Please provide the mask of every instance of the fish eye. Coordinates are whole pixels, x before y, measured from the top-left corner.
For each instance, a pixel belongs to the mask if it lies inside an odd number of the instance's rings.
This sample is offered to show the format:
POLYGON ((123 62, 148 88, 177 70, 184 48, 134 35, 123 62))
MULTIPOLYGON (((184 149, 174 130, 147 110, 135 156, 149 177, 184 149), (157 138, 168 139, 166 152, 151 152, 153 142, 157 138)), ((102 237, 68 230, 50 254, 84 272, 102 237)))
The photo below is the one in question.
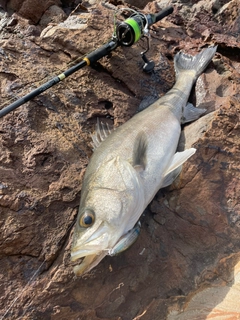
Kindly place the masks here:
POLYGON ((79 224, 81 228, 82 227, 86 228, 92 226, 95 221, 95 216, 94 211, 93 211, 90 209, 86 209, 82 215, 81 216, 79 220, 79 224))

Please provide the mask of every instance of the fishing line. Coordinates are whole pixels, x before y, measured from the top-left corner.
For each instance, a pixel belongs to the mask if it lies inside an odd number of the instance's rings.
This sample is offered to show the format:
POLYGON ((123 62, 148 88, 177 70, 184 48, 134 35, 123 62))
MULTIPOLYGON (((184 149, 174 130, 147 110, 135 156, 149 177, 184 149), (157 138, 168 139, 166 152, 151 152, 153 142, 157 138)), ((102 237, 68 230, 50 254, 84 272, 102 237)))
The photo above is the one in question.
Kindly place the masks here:
MULTIPOLYGON (((68 227, 66 231, 65 236, 62 238, 56 243, 58 247, 61 244, 62 240, 66 238, 67 237, 69 232, 72 228, 74 226, 75 222, 76 214, 75 217, 68 227)), ((32 299, 25 309, 25 310, 21 315, 22 318, 27 312, 32 304, 34 300, 35 299, 32 299)), ((36 273, 36 277, 38 276, 36 273)), ((26 288, 26 287, 28 284, 24 287, 26 288)), ((46 262, 46 260, 43 261, 46 262)), ((2 320, 1 318, 0 320, 2 320)))
POLYGON ((9 307, 4 314, 0 319, 1 320, 3 320, 8 313, 12 308, 17 301, 23 293, 33 280, 34 279, 35 281, 35 277, 36 278, 39 271, 45 262, 45 259, 40 265, 36 271, 35 271, 33 275, 24 287, 13 301, 10 305, 9 307))
MULTIPOLYGON (((46 259, 43 260, 43 261, 27 283, 20 291, 19 293, 14 299, 8 308, 0 319, 1 320, 3 320, 9 312, 13 307, 23 293, 24 292, 26 291, 27 287, 29 287, 32 281, 33 283, 34 281, 40 273, 40 270, 46 261, 46 259)), ((75 213, 72 221, 67 228, 67 229, 63 238, 56 242, 56 244, 58 247, 61 243, 63 239, 67 238, 68 235, 73 226, 74 226, 77 213, 75 213)), ((34 300, 32 299, 22 315, 21 316, 21 317, 25 315, 31 305, 34 300)), ((75 209, 74 207, 72 212, 74 212, 76 208, 75 209)))

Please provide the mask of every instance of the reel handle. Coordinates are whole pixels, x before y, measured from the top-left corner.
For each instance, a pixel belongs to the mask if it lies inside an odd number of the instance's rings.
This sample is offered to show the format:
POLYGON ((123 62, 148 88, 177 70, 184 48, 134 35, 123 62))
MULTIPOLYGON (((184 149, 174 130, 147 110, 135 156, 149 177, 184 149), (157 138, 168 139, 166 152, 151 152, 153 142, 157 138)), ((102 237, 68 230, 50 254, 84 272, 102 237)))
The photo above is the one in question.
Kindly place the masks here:
MULTIPOLYGON (((159 21, 173 12, 174 8, 171 6, 170 6, 155 14, 151 14, 147 15, 148 26, 150 26, 159 21)), ((144 62, 143 71, 147 72, 148 73, 152 72, 155 66, 155 64, 153 60, 149 61, 146 56, 146 52, 149 50, 150 46, 150 40, 149 36, 147 37, 148 45, 147 49, 143 52, 141 54, 142 58, 144 62)))

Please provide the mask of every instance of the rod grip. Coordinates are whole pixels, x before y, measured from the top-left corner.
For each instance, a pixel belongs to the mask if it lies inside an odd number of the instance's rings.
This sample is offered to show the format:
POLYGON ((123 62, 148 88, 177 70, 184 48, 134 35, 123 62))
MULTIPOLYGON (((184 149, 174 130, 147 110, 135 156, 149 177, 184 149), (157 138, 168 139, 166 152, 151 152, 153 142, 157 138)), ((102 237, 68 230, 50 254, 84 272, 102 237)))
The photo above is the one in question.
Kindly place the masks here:
POLYGON ((159 21, 165 17, 169 15, 173 12, 174 8, 171 6, 169 6, 153 16, 156 16, 154 17, 155 19, 155 23, 159 21))
POLYGON ((118 43, 115 41, 111 40, 111 41, 105 44, 99 48, 87 55, 86 58, 89 60, 90 64, 91 64, 97 61, 103 57, 107 55, 118 46, 118 43))

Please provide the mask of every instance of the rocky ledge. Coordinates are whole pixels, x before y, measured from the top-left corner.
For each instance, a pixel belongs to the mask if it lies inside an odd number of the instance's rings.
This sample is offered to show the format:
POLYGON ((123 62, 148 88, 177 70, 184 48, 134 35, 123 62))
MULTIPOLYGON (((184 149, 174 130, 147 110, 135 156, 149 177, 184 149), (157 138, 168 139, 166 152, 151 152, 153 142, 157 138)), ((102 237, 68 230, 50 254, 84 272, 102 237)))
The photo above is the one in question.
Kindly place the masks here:
POLYGON ((109 56, 102 59, 93 68, 85 67, 43 94, 0 119, 0 274, 1 288, 0 301, 1 319, 64 320, 90 319, 121 320, 139 320, 240 319, 239 293, 240 289, 240 165, 240 117, 240 17, 239 0, 161 1, 77 1, 65 0, 59 1, 12 0, 0 2, 0 82, 1 108, 24 95, 77 62, 83 56, 105 43, 113 33, 114 9, 128 7, 154 13, 169 5, 174 5, 174 13, 151 27, 151 46, 147 56, 155 62, 155 71, 147 75, 142 70, 143 62, 139 54, 147 46, 144 39, 130 48, 120 47, 109 56), (173 57, 180 49, 193 54, 212 43, 218 45, 217 53, 205 73, 199 78, 189 100, 197 107, 206 108, 206 114, 199 120, 184 127, 179 148, 194 146, 198 151, 184 166, 181 176, 171 187, 160 190, 143 215, 140 238, 129 250, 116 257, 107 257, 84 278, 75 278, 70 261, 70 249, 72 232, 80 197, 82 178, 92 152, 90 135, 94 129, 98 117, 116 127, 128 119, 138 110, 166 93, 174 83, 173 57))

